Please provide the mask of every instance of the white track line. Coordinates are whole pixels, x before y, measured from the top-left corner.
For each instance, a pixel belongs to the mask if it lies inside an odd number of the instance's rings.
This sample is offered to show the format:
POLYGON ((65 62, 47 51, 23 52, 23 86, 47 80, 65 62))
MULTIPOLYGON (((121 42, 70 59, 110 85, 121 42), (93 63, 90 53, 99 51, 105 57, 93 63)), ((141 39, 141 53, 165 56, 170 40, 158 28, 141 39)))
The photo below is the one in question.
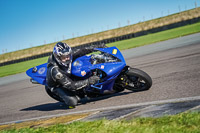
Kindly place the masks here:
POLYGON ((73 112, 66 113, 53 115, 38 117, 27 119, 20 120, 7 122, 1 123, 0 124, 1 125, 9 124, 14 123, 20 123, 22 122, 35 120, 44 119, 55 117, 58 117, 68 115, 77 114, 90 112, 101 111, 107 110, 118 109, 133 107, 141 106, 150 105, 160 104, 169 103, 182 102, 187 101, 200 100, 200 96, 196 96, 194 97, 190 97, 182 98, 172 99, 164 100, 154 101, 141 103, 135 104, 122 105, 118 106, 106 107, 95 109, 81 111, 73 112))

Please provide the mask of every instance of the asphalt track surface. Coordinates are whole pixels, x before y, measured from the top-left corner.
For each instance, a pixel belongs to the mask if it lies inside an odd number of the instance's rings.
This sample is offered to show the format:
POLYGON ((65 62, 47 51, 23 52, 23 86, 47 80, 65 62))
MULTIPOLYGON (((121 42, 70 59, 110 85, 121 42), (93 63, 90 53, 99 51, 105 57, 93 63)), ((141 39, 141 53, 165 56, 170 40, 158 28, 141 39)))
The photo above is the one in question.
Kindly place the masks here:
POLYGON ((116 106, 122 106, 132 104, 143 103, 147 102, 180 98, 200 96, 200 34, 191 35, 154 44, 129 50, 123 51, 126 61, 129 66, 141 69, 148 73, 153 79, 153 85, 150 90, 141 92, 135 92, 135 93, 128 91, 129 90, 114 95, 95 100, 90 101, 84 104, 80 104, 74 109, 67 109, 65 105, 50 98, 46 93, 43 86, 39 85, 32 84, 29 82, 29 78, 24 75, 26 74, 20 74, 3 78, 0 79, 0 123, 45 116, 74 112, 116 106))

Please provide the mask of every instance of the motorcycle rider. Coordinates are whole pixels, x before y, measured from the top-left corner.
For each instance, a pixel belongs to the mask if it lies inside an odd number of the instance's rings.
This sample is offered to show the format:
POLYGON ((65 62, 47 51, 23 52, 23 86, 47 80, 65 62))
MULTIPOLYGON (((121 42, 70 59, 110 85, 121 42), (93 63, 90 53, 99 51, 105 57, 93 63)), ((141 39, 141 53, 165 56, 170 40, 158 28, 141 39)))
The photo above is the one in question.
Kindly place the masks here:
POLYGON ((102 44, 95 46, 87 46, 83 48, 78 48, 74 50, 67 44, 62 42, 58 42, 54 47, 52 55, 50 55, 47 65, 47 70, 46 81, 47 85, 46 87, 52 92, 57 95, 68 105, 73 107, 78 104, 77 103, 79 99, 75 94, 74 94, 76 90, 83 88, 96 83, 99 79, 99 77, 97 76, 92 76, 87 79, 83 80, 75 81, 72 80, 71 69, 72 62, 77 58, 92 52, 94 48, 102 48, 106 45, 102 44))

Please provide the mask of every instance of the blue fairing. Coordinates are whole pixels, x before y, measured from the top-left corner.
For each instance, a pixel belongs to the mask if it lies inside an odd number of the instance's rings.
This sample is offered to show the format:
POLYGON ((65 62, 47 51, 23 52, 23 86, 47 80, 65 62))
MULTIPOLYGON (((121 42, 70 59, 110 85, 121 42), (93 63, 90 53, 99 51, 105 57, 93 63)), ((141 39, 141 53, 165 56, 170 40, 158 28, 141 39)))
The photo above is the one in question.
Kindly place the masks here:
MULTIPOLYGON (((117 77, 121 72, 126 65, 126 63, 120 51, 115 47, 111 47, 109 48, 98 48, 94 49, 104 53, 108 53, 112 58, 118 60, 116 61, 108 61, 101 63, 102 62, 94 64, 91 60, 93 55, 83 56, 76 59, 72 64, 72 75, 74 75, 83 79, 87 78, 92 75, 92 70, 98 69, 104 72, 106 75, 103 80, 104 81, 93 86, 95 88, 100 89, 103 94, 104 89, 105 90, 111 90, 115 81, 115 80, 117 77)), ((46 85, 46 79, 47 63, 37 66, 37 72, 34 73, 32 70, 33 68, 30 69, 26 72, 28 76, 29 76, 33 79, 39 83, 43 85, 46 85)), ((90 88, 87 89, 90 90, 90 88)))
POLYGON ((47 63, 43 64, 38 66, 36 66, 37 70, 37 72, 33 72, 33 68, 31 68, 28 70, 26 72, 27 75, 39 83, 43 85, 46 85, 46 77, 47 67, 47 63))
POLYGON ((103 48, 96 48, 96 50, 100 51, 111 54, 112 55, 120 59, 121 61, 121 62, 125 63, 125 60, 123 56, 117 47, 113 46, 115 47, 103 48), (117 50, 116 54, 113 53, 114 48, 115 49, 117 50))

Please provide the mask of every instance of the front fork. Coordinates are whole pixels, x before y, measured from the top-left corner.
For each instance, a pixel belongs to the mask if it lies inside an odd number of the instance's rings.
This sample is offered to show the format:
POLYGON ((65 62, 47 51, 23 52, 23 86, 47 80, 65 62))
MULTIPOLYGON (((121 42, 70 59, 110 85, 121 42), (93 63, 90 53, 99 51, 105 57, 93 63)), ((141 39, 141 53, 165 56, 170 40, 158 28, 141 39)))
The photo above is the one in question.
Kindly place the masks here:
POLYGON ((114 86, 115 86, 116 89, 122 91, 120 90, 124 90, 125 87, 129 84, 127 75, 126 75, 128 72, 130 68, 129 66, 125 66, 123 70, 122 70, 120 74, 117 78, 114 86))

